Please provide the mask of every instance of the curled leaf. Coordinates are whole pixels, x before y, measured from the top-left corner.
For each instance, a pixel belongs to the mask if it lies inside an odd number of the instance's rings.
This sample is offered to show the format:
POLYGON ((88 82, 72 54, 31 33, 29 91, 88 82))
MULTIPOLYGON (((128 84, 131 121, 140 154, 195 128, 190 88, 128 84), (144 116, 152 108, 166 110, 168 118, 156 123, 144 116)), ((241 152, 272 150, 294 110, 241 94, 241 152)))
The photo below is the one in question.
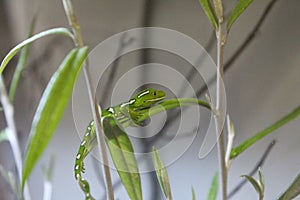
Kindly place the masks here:
POLYGON ((240 177, 245 177, 251 184, 254 187, 256 191, 259 195, 259 200, 263 200, 264 194, 264 182, 262 174, 260 170, 258 171, 259 177, 258 181, 253 178, 253 177, 247 175, 243 175, 240 177))
POLYGON ((16 54, 25 46, 33 42, 38 39, 42 38, 49 35, 58 34, 65 35, 70 37, 73 38, 73 36, 71 32, 68 29, 64 28, 56 28, 48 30, 39 33, 25 40, 19 44, 9 51, 9 52, 5 57, 1 63, 0 68, 0 74, 2 74, 3 70, 4 70, 8 63, 14 56, 16 54))

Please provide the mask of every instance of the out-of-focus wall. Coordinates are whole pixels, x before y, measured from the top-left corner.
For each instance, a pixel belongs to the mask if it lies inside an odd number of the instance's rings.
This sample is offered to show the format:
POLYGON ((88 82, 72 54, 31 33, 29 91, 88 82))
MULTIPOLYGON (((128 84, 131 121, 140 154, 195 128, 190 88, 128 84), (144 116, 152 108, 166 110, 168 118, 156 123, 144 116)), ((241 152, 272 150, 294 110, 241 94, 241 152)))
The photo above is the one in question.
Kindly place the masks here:
MULTIPOLYGON (((299 105, 300 43, 299 37, 300 33, 299 12, 300 4, 298 0, 283 1, 278 1, 265 22, 256 35, 253 41, 225 75, 225 81, 227 100, 227 111, 235 125, 236 137, 235 145, 239 143, 278 119, 299 105)), ((299 118, 275 132, 258 143, 233 163, 229 176, 229 188, 233 188, 241 179, 240 175, 249 172, 258 160, 271 140, 276 139, 277 143, 262 169, 266 184, 266 199, 273 199, 282 192, 299 172, 300 162, 298 158, 300 151, 298 141, 300 141, 299 127, 299 118)), ((70 40, 60 37, 51 37, 39 41, 33 47, 29 62, 33 65, 26 69, 17 95, 16 110, 16 117, 19 129, 23 136, 28 133, 33 115, 42 92, 51 75, 72 44, 70 40)), ((99 43, 112 35, 128 29, 142 26, 144 7, 144 1, 105 0, 99 1, 81 1, 73 0, 86 44, 93 48, 99 43)), ((65 113, 63 120, 41 161, 34 171, 29 183, 34 199, 42 199, 42 182, 41 164, 47 164, 51 155, 55 155, 56 161, 53 180, 53 199, 82 199, 83 196, 73 177, 73 163, 80 140, 77 135, 72 116, 71 104, 65 113)), ((196 189, 197 199, 205 199, 212 178, 217 168, 217 157, 215 148, 209 156, 202 160, 198 159, 199 146, 203 138, 202 131, 184 155, 168 168, 171 184, 175 199, 186 199, 191 197, 191 185, 196 189)), ((152 0, 153 11, 149 26, 155 26, 173 29, 188 35, 206 47, 212 33, 212 29, 197 0, 188 0, 184 1, 176 0, 156 1, 152 0)), ((32 18, 36 15, 37 19, 36 32, 50 28, 68 25, 63 9, 62 2, 58 0, 47 1, 29 0, 25 1, 9 0, 6 3, 9 15, 9 21, 14 44, 25 38, 32 18)), ((235 51, 253 28, 269 1, 255 1, 234 25, 229 36, 225 55, 228 59, 235 51)), ((93 169, 91 159, 88 157, 86 165, 86 177, 91 180, 92 190, 99 199, 104 192, 100 186, 93 169)), ((250 200, 258 198, 253 189, 248 183, 233 199, 241 199, 250 200)), ((139 59, 137 55, 122 62, 128 68, 139 64, 139 59)), ((148 182, 149 177, 143 176, 145 200, 151 199, 148 182)), ((125 190, 120 188, 116 196, 120 199, 129 199, 125 195, 125 190)), ((173 66, 179 64, 170 58, 167 63, 173 66)), ((215 47, 209 53, 215 58, 215 47)), ((156 53, 154 57, 158 59, 164 57, 156 53)), ((232 5, 227 5, 226 10, 232 9, 232 5)), ((114 180, 117 180, 116 172, 113 173, 114 180)))

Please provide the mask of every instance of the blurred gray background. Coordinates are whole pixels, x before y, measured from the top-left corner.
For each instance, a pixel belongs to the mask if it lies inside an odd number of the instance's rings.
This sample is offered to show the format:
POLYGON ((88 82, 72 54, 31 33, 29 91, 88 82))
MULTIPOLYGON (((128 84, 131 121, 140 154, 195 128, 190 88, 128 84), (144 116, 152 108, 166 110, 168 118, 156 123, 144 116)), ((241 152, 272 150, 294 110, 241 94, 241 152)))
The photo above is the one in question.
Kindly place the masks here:
MULTIPOLYGON (((252 32, 254 37, 225 73, 225 81, 227 100, 227 111, 235 126, 236 136, 235 145, 271 124, 300 104, 299 92, 300 78, 300 39, 300 0, 277 0, 257 31, 253 31, 271 0, 255 1, 254 2, 233 26, 229 36, 225 52, 225 61, 229 61, 252 32)), ((92 50, 98 43, 115 34, 135 27, 154 26, 168 28, 184 33, 203 45, 214 59, 216 54, 215 43, 211 40, 213 31, 198 1, 194 0, 167 0, 163 1, 153 0, 137 0, 123 1, 119 0, 83 1, 73 0, 85 42, 92 50)), ((229 192, 241 181, 240 175, 251 171, 271 141, 275 139, 276 143, 262 168, 266 186, 266 199, 275 199, 289 184, 300 171, 299 155, 300 151, 300 118, 297 118, 256 144, 233 162, 229 175, 229 192)), ((16 120, 23 149, 38 102, 49 79, 67 52, 72 46, 72 42, 68 39, 58 36, 51 36, 34 43, 27 66, 18 89, 15 104, 16 120)), ((83 195, 74 178, 73 171, 74 160, 80 141, 73 119, 71 100, 54 137, 31 177, 29 183, 33 199, 42 199, 43 191, 43 178, 41 168, 49 163, 51 155, 55 156, 55 167, 53 177, 53 199, 83 199, 83 195)), ((46 1, 30 0, 0 0, 0 58, 3 58, 10 48, 26 38, 32 19, 37 16, 35 32, 61 26, 68 27, 62 4, 59 0, 46 1)), ((195 189, 197 199, 205 199, 213 176, 217 168, 217 156, 215 148, 205 159, 198 160, 199 146, 204 138, 205 125, 210 116, 208 112, 201 109, 203 119, 197 136, 190 148, 175 162, 167 168, 169 173, 174 199, 191 199, 191 186, 195 189)), ((163 52, 149 50, 126 55, 122 57, 116 74, 117 78, 134 66, 144 63, 152 62, 163 63, 177 69, 186 77, 191 67, 176 56, 163 52)), ((96 161, 90 155, 86 160, 86 178, 90 180, 92 191, 97 199, 103 198, 104 192, 102 183, 94 169, 96 161)), ((143 174, 142 178, 144 200, 164 199, 153 174, 143 174)), ((0 144, 0 163, 8 169, 14 171, 14 166, 9 146, 6 142, 0 144)), ((247 184, 231 199, 257 199, 257 195, 251 185, 247 184)), ((14 199, 10 189, 1 176, 0 181, 0 200, 14 199)), ((4 72, 7 85, 9 85, 17 59, 14 59, 4 72)), ((120 185, 115 188, 117 199, 128 199, 124 188, 120 185)), ((191 83, 197 88, 204 82, 197 76, 191 83)), ((148 144, 146 140, 139 148, 163 144, 158 137, 157 143, 148 144)), ((231 10, 235 2, 225 3, 226 13, 231 10)), ((1 116, 1 128, 5 127, 5 118, 1 116)), ((118 182, 116 173, 112 171, 114 183, 118 182)), ((124 91, 124 95, 131 95, 134 91, 124 91)), ((97 86, 101 90, 109 84, 97 86)), ((108 107, 110 102, 104 102, 102 106, 108 107)), ((173 126, 166 134, 172 135, 173 126)), ((146 72, 141 78, 148 77, 146 72)), ((204 94, 198 98, 205 99, 204 94)), ((111 91, 104 95, 110 95, 111 91)), ((84 131, 83 127, 78 131, 84 131)))

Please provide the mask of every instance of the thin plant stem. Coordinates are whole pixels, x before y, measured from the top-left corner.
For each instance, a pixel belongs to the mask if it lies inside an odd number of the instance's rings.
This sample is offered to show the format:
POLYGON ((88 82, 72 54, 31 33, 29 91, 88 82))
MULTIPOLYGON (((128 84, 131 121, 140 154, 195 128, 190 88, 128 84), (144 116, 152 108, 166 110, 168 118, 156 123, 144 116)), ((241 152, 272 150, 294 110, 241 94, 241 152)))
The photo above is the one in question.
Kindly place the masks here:
POLYGON ((52 183, 50 181, 46 180, 44 182, 44 189, 43 200, 51 200, 52 196, 52 183))
POLYGON ((97 135, 97 141, 99 150, 100 148, 100 153, 102 157, 103 162, 104 174, 107 192, 107 196, 109 200, 113 200, 114 198, 113 188, 112 183, 110 171, 108 164, 108 159, 105 141, 105 137, 102 132, 99 128, 101 124, 100 119, 100 111, 101 113, 100 107, 97 103, 93 91, 95 91, 93 88, 93 84, 90 78, 90 74, 88 66, 84 68, 84 73, 87 86, 89 95, 90 103, 92 107, 93 105, 92 113, 95 124, 96 131, 97 135))
POLYGON ((52 198, 52 193, 53 189, 52 185, 53 169, 54 171, 55 161, 53 156, 52 156, 49 163, 47 168, 43 168, 44 178, 44 187, 43 200, 51 200, 52 198))
MULTIPOLYGON (((222 200, 227 200, 227 169, 225 159, 226 154, 225 151, 225 139, 223 126, 221 118, 226 114, 221 112, 223 112, 222 103, 224 99, 224 95, 223 93, 222 86, 224 67, 224 49, 226 37, 226 34, 224 30, 224 24, 223 17, 221 14, 219 17, 219 26, 216 31, 217 39, 217 66, 216 89, 216 105, 214 114, 216 133, 218 137, 217 146, 218 150, 219 170, 219 181, 220 189, 222 200)), ((218 6, 222 7, 222 2, 218 6)), ((219 10, 223 10, 220 7, 219 10)))
MULTIPOLYGON (((278 0, 272 0, 267 6, 261 16, 252 30, 241 44, 235 51, 229 59, 225 62, 224 67, 224 72, 226 73, 233 65, 238 59, 245 51, 254 40, 258 34, 260 29, 263 25, 271 12, 276 2, 277 4, 278 0)), ((208 86, 204 85, 196 92, 197 96, 199 96, 203 94, 207 89, 207 87, 208 86)), ((216 77, 214 76, 213 78, 208 81, 207 85, 209 86, 215 81, 216 77)))
MULTIPOLYGON (((21 151, 18 139, 16 125, 15 126, 14 115, 14 109, 10 102, 5 86, 2 76, 1 74, 0 76, 0 87, 1 101, 7 123, 7 127, 6 131, 9 143, 10 143, 15 161, 16 166, 18 174, 19 180, 22 180, 22 160, 21 151)), ((24 197, 26 200, 30 200, 31 199, 29 191, 28 186, 29 185, 25 184, 24 191, 24 197)))
MULTIPOLYGON (((268 18, 267 18, 271 12, 278 0, 272 0, 266 7, 264 11, 261 16, 252 30, 241 44, 228 60, 228 61, 225 62, 224 67, 224 73, 226 73, 240 57, 254 40, 258 34, 258 33, 260 29, 264 24, 268 18)), ((197 97, 199 97, 205 93, 207 89, 207 87, 211 85, 215 82, 216 78, 216 75, 209 80, 207 84, 200 87, 196 92, 197 97)), ((176 120, 180 115, 179 115, 177 111, 174 115, 170 116, 164 126, 161 132, 165 132, 168 130, 172 123, 171 122, 176 120)), ((208 51, 210 51, 213 43, 214 45, 214 40, 211 39, 207 46, 204 48, 208 51)), ((188 75, 186 80, 191 80, 188 75)))
POLYGON ((75 45, 80 47, 84 46, 84 43, 82 37, 79 23, 77 22, 77 18, 75 13, 73 7, 71 0, 62 0, 63 4, 67 17, 69 24, 72 29, 74 36, 74 41, 75 45))
MULTIPOLYGON (((106 182, 107 196, 109 200, 114 200, 114 196, 111 177, 110 172, 109 166, 107 165, 108 161, 107 153, 105 143, 105 138, 102 132, 99 127, 101 123, 100 118, 101 108, 98 106, 94 91, 95 91, 93 85, 91 77, 89 70, 89 66, 87 61, 86 64, 83 70, 84 72, 90 102, 92 109, 92 113, 95 124, 97 139, 97 141, 104 164, 103 165, 104 171, 104 175, 106 182)), ((82 47, 84 45, 79 25, 72 5, 71 0, 63 0, 64 8, 65 9, 68 20, 73 30, 73 34, 75 35, 75 41, 76 46, 82 47)))

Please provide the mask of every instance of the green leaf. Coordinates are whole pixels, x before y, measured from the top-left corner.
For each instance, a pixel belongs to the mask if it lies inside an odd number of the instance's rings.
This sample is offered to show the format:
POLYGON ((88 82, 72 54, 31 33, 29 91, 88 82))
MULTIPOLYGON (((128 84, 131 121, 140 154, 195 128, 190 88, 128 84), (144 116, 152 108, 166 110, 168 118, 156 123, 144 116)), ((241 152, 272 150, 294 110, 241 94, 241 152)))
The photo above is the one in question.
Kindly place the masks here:
POLYGON ((259 178, 259 182, 262 192, 263 194, 265 190, 265 185, 263 176, 261 171, 259 168, 258 172, 259 178))
POLYGON ((208 18, 212 25, 215 29, 218 29, 218 21, 214 10, 211 4, 210 0, 199 0, 200 3, 208 18))
POLYGON ((0 68, 0 74, 2 74, 3 70, 4 70, 8 63, 13 57, 16 53, 17 53, 25 46, 35 41, 36 40, 49 35, 57 34, 69 36, 71 38, 73 38, 73 36, 71 32, 68 29, 64 28, 56 28, 48 30, 39 33, 27 39, 20 43, 12 49, 9 52, 5 57, 1 63, 0 68))
POLYGON ((166 198, 166 199, 171 200, 172 198, 171 189, 169 180, 167 171, 162 161, 161 160, 159 155, 155 147, 153 147, 153 160, 156 173, 158 181, 164 194, 166 198))
POLYGON ((113 116, 107 116, 102 118, 102 122, 104 133, 106 137, 106 142, 108 146, 112 159, 122 182, 131 200, 142 200, 142 190, 140 177, 137 162, 135 157, 133 148, 128 136, 119 126, 115 120, 113 116))
POLYGON ((22 190, 26 181, 49 142, 52 137, 59 122, 63 114, 79 72, 85 59, 87 55, 88 50, 86 47, 74 49, 68 54, 58 69, 54 74, 48 84, 44 92, 39 104, 33 120, 30 133, 29 144, 28 143, 25 159, 23 172, 23 176, 21 184, 22 190))
POLYGON ((251 176, 245 175, 240 176, 243 177, 244 177, 250 182, 257 192, 257 193, 261 193, 262 192, 258 182, 253 178, 251 176))
POLYGON ((192 188, 192 200, 196 200, 196 197, 195 192, 193 186, 192 188))
POLYGON ((228 33, 231 28, 233 24, 238 18, 245 10, 253 1, 254 0, 239 0, 237 4, 233 10, 230 17, 229 18, 228 22, 227 23, 227 32, 228 30, 228 33))
POLYGON ((290 200, 294 198, 300 194, 300 175, 299 173, 293 182, 288 188, 278 199, 279 200, 290 200))
POLYGON ((270 133, 276 130, 284 125, 294 119, 300 115, 300 106, 298 106, 298 107, 288 114, 276 122, 265 129, 257 133, 252 137, 248 139, 236 147, 231 150, 230 159, 232 159, 238 156, 252 145, 266 136, 270 133))
POLYGON ((208 195, 207 200, 215 200, 217 199, 218 189, 218 172, 216 172, 213 178, 210 189, 208 195))
POLYGON ((2 130, 0 132, 0 143, 4 141, 7 141, 8 139, 7 132, 6 134, 6 129, 2 130))
MULTIPOLYGON (((25 67, 26 62, 28 58, 30 48, 30 44, 27 44, 21 51, 21 53, 12 79, 11 84, 9 91, 9 96, 10 102, 13 102, 17 88, 19 81, 20 81, 22 72, 25 67)), ((34 18, 31 23, 28 35, 28 38, 32 37, 35 25, 36 19, 37 18, 34 18)))

